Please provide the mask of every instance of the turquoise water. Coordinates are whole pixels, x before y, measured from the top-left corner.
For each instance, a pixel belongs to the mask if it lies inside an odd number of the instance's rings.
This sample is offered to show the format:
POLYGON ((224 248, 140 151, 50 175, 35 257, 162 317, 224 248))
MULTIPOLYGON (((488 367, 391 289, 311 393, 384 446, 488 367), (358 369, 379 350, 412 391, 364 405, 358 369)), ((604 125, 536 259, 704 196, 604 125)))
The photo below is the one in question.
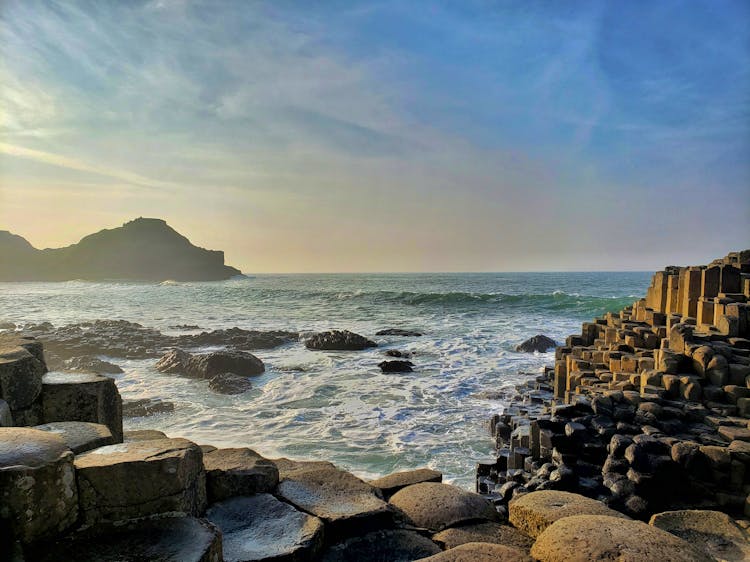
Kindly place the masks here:
POLYGON ((0 319, 22 323, 48 321, 56 325, 98 319, 125 319, 179 334, 169 326, 194 323, 206 330, 236 326, 247 329, 277 329, 311 332, 328 329, 349 329, 374 339, 381 347, 359 352, 318 352, 305 349, 300 342, 254 353, 266 363, 267 372, 254 380, 254 388, 239 396, 218 395, 207 389, 207 382, 160 374, 153 369, 154 360, 111 359, 126 371, 115 378, 124 399, 158 397, 175 403, 175 413, 126 420, 126 429, 152 428, 218 446, 251 446, 265 455, 328 459, 366 478, 425 465, 443 471, 448 481, 472 488, 474 463, 489 459, 493 450, 485 429, 487 417, 504 409, 505 399, 497 395, 552 363, 552 354, 520 354, 512 349, 523 340, 541 332, 561 342, 567 334, 580 332, 580 323, 604 312, 619 310, 644 294, 651 274, 638 272, 605 273, 399 274, 264 275, 215 283, 0 283, 0 319), (416 368, 414 373, 382 374, 377 366, 387 348, 412 351, 416 368), (388 326, 423 331, 423 337, 374 336, 375 332, 388 326))

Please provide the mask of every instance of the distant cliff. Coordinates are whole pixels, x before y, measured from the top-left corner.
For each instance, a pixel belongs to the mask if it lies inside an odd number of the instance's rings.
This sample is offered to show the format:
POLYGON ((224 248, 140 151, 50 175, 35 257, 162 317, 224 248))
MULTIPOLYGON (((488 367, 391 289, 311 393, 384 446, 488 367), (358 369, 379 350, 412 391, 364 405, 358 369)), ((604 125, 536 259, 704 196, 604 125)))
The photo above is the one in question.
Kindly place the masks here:
POLYGON ((63 248, 38 250, 23 238, 6 231, 0 231, 0 281, 60 281, 76 279, 97 280, 118 279, 160 281, 169 279, 181 281, 202 281, 226 279, 241 273, 238 269, 224 265, 224 253, 197 247, 169 226, 164 220, 140 218, 113 229, 106 229, 83 238, 79 243, 63 248))

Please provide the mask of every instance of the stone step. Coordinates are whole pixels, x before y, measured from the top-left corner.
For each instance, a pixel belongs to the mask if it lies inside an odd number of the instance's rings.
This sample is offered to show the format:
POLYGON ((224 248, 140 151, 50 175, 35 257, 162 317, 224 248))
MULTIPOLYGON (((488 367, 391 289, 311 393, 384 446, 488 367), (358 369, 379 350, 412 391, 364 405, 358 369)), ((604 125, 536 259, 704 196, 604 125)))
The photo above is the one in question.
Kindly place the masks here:
POLYGON ((64 421, 38 425, 33 428, 59 435, 74 454, 79 454, 102 446, 111 445, 115 443, 114 437, 107 426, 100 424, 87 422, 69 421, 64 421))

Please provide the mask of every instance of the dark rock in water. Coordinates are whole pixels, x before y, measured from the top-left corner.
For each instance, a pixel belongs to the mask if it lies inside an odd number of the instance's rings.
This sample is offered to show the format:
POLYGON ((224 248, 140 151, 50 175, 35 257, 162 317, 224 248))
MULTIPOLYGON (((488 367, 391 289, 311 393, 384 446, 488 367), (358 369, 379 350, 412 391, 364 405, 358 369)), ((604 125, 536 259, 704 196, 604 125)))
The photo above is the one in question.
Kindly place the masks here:
POLYGON ((122 403, 122 413, 123 417, 142 417, 154 415, 162 413, 174 412, 174 403, 157 399, 147 399, 127 400, 122 403))
POLYGON ((0 321, 0 330, 15 330, 16 328, 16 324, 12 322, 2 321, 0 321))
POLYGON ((65 360, 62 365, 61 370, 65 371, 86 373, 103 374, 107 373, 112 374, 120 374, 124 372, 118 365, 105 361, 99 359, 93 356, 81 356, 65 360))
POLYGON ((377 331, 375 335, 382 336, 392 336, 415 337, 421 337, 423 334, 417 331, 393 328, 377 331))
POLYGON ((319 350, 362 350, 371 347, 377 347, 376 343, 358 334, 345 330, 332 330, 315 334, 305 339, 305 345, 308 349, 319 350))
POLYGON ((412 357, 413 353, 414 352, 395 350, 386 350, 384 354, 390 357, 401 358, 407 358, 412 357))
POLYGON ((192 347, 223 346, 239 350, 248 349, 270 349, 293 341, 297 341, 299 336, 296 332, 280 331, 249 331, 235 327, 228 329, 222 329, 191 335, 181 335, 176 338, 176 347, 192 347))
POLYGON ((556 342, 549 337, 539 334, 523 342, 516 347, 516 351, 523 352, 545 352, 552 348, 556 347, 556 342))
POLYGON ((113 229, 101 231, 83 238, 79 243, 63 248, 38 250, 22 238, 5 231, 0 231, 0 263, 5 264, 0 273, 0 281, 60 281, 76 279, 100 280, 117 279, 161 281, 166 280, 191 281, 204 281, 228 279, 242 273, 235 268, 224 265, 224 252, 212 251, 194 246, 188 239, 169 227, 164 220, 140 218, 113 229))
POLYGON ((180 324, 182 325, 175 325, 169 326, 170 329, 187 330, 196 330, 200 329, 200 326, 196 325, 184 324, 180 324))
POLYGON ((209 380, 209 389, 220 394, 227 394, 229 395, 240 394, 248 390, 252 387, 252 383, 245 377, 237 375, 233 373, 223 373, 216 375, 209 380))
POLYGON ((250 353, 237 351, 220 351, 195 355, 191 354, 179 349, 175 349, 164 355, 157 363, 155 367, 161 372, 179 374, 202 378, 212 378, 217 375, 232 373, 243 377, 258 375, 264 372, 265 368, 262 361, 250 353))
POLYGON ((391 361, 384 361, 378 364, 378 366, 382 372, 412 372, 414 364, 412 362, 403 360, 393 360, 391 361))

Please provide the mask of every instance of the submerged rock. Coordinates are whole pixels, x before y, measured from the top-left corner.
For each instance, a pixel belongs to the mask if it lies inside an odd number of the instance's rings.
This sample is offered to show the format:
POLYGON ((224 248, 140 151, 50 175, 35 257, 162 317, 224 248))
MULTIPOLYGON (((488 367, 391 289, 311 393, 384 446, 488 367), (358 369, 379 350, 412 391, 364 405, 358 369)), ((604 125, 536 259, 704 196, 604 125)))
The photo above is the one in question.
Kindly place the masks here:
POLYGON ((239 394, 247 391, 252 387, 252 383, 245 377, 237 375, 233 373, 222 373, 217 375, 216 375, 209 380, 209 389, 217 393, 230 395, 239 394))
POLYGON ((382 372, 386 373, 395 372, 412 372, 414 364, 410 361, 404 360, 391 360, 389 361, 384 361, 378 364, 378 366, 382 372))
POLYGON ((423 335, 421 332, 410 330, 394 328, 391 328, 377 331, 375 335, 382 336, 392 336, 415 337, 420 337, 423 335))
POLYGON ((393 350, 385 350, 385 355, 396 358, 408 358, 412 357, 413 353, 409 351, 393 350))
POLYGON ((141 399, 123 401, 122 410, 123 417, 142 417, 154 415, 162 413, 169 413, 174 411, 174 403, 167 401, 163 401, 160 399, 154 399, 147 398, 141 399))
POLYGON ((337 330, 332 330, 315 334, 305 339, 305 345, 308 349, 317 350, 361 350, 372 347, 378 347, 376 343, 358 334, 345 330, 341 331, 337 330))
POLYGON ((557 346, 556 342, 552 339, 544 335, 540 334, 526 340, 517 346, 516 347, 516 351, 521 352, 538 352, 542 353, 557 346))

